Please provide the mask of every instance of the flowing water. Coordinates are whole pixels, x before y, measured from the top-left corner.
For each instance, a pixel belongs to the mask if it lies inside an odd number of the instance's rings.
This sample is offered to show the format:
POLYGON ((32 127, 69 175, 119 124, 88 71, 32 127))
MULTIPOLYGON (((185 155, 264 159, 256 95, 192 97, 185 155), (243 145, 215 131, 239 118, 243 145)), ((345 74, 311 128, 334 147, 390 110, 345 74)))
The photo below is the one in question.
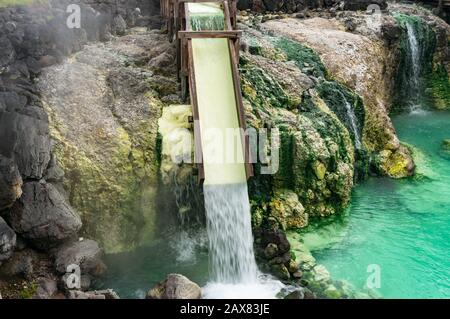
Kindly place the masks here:
POLYGON ((408 51, 406 57, 408 66, 411 70, 411 77, 408 81, 409 103, 410 112, 422 112, 422 105, 420 102, 420 98, 423 92, 421 92, 422 88, 421 82, 422 70, 422 51, 417 38, 416 29, 411 21, 407 21, 405 25, 407 32, 407 49, 408 51))
POLYGON ((212 281, 223 283, 252 283, 258 280, 258 271, 254 255, 252 230, 251 226, 250 209, 247 186, 246 184, 232 184, 230 185, 204 185, 205 204, 207 220, 207 229, 209 241, 210 267, 211 267, 212 281))
POLYGON ((450 298, 450 155, 446 155, 441 149, 442 140, 450 138, 450 112, 426 112, 428 113, 402 115, 393 119, 400 138, 417 149, 415 159, 418 166, 418 177, 412 179, 396 180, 384 178, 374 178, 355 188, 351 207, 345 215, 334 221, 333 227, 323 225, 311 230, 316 242, 329 242, 325 247, 311 247, 318 262, 325 265, 335 279, 345 280, 353 284, 356 288, 363 289, 370 274, 367 270, 370 265, 376 265, 380 270, 381 287, 377 290, 385 298, 450 298), (317 239, 318 234, 327 238, 317 239))
POLYGON ((361 138, 359 132, 357 123, 357 119, 354 110, 350 104, 344 96, 343 95, 344 98, 347 115, 350 120, 350 123, 352 131, 354 135, 355 143, 355 147, 357 150, 361 150, 362 146, 361 138))

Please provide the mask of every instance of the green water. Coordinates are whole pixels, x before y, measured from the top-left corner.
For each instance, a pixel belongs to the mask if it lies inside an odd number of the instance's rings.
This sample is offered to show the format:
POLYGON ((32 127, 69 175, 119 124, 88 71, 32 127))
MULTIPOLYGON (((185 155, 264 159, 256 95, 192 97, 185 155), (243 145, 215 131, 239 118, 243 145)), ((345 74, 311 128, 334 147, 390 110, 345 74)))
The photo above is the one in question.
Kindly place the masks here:
POLYGON ((314 229, 316 237, 318 229, 322 237, 315 241, 328 242, 325 246, 312 247, 314 256, 320 264, 324 264, 336 280, 346 280, 359 289, 363 289, 370 274, 367 270, 368 265, 380 265, 381 285, 377 291, 385 298, 450 298, 450 158, 446 158, 440 151, 442 140, 450 137, 450 112, 445 112, 401 115, 394 118, 394 124, 401 140, 415 147, 420 152, 416 157, 420 177, 403 180, 394 180, 382 178, 374 178, 355 188, 351 206, 348 212, 330 224, 314 229))
POLYGON ((165 279, 168 274, 173 273, 177 273, 182 274, 202 286, 206 284, 209 276, 206 234, 202 232, 200 233, 191 233, 176 231, 169 231, 165 237, 155 241, 152 245, 140 248, 132 252, 115 254, 106 256, 105 261, 108 267, 108 271, 105 278, 96 284, 96 289, 100 289, 113 288, 123 299, 140 299, 145 297, 146 293, 158 283, 165 279))

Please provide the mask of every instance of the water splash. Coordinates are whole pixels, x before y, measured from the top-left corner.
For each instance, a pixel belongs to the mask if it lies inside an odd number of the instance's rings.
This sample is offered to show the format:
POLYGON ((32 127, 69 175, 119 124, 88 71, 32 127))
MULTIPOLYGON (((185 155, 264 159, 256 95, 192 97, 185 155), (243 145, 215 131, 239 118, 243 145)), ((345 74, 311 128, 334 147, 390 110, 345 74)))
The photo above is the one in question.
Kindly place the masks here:
POLYGON ((229 185, 205 185, 204 190, 205 204, 207 219, 207 231, 209 239, 211 273, 213 281, 224 283, 248 283, 257 282, 258 275, 258 271, 254 255, 249 201, 247 188, 247 184, 233 184, 229 185))

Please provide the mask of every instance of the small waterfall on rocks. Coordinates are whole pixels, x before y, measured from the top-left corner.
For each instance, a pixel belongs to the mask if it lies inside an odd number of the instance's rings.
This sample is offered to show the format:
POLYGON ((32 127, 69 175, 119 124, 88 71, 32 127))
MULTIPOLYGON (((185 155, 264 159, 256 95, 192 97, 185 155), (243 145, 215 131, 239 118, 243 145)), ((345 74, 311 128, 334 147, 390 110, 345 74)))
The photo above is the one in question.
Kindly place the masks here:
POLYGON ((343 96, 344 100, 344 104, 346 109, 347 115, 350 121, 351 130, 352 130, 354 137, 355 148, 358 150, 362 150, 362 144, 360 134, 358 129, 357 120, 354 110, 350 104, 345 97, 346 96, 343 96))
POLYGON ((411 69, 411 74, 412 76, 409 80, 409 88, 410 98, 409 103, 411 112, 416 112, 421 110, 421 106, 419 100, 421 87, 420 83, 421 69, 421 52, 415 29, 411 22, 407 22, 406 25, 408 41, 407 44, 408 52, 407 57, 409 66, 411 69))

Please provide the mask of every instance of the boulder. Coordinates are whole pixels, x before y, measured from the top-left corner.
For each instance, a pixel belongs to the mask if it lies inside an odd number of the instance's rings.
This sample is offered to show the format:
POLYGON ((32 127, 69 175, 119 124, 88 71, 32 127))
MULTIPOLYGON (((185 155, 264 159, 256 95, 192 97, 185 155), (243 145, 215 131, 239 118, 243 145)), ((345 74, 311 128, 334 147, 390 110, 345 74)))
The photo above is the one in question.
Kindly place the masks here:
POLYGON ((113 29, 116 34, 121 36, 125 34, 127 28, 127 24, 126 22, 121 15, 117 15, 113 20, 113 29))
POLYGON ((18 170, 18 169, 13 160, 4 157, 0 154, 0 211, 11 207, 17 199, 21 196, 22 192, 21 188, 22 184, 22 179, 18 170))
POLYGON ((19 276, 31 280, 38 270, 39 266, 39 260, 41 260, 39 254, 34 251, 30 249, 24 249, 23 251, 15 252, 9 259, 5 261, 0 269, 0 276, 9 277, 14 277, 19 276))
POLYGON ((37 288, 35 293, 32 298, 33 299, 50 299, 58 292, 57 283, 55 280, 43 277, 41 277, 37 279, 37 288))
POLYGON ((65 244, 56 251, 55 258, 55 266, 57 271, 62 274, 66 273, 68 265, 76 265, 80 267, 82 276, 88 274, 94 276, 100 276, 106 271, 106 267, 102 261, 103 253, 97 242, 90 240, 83 240, 81 241, 65 244))
POLYGON ((158 284, 152 289, 147 293, 147 299, 201 299, 202 294, 201 289, 198 285, 191 281, 187 278, 181 275, 177 274, 169 274, 166 279, 158 284))
POLYGON ((15 100, 10 100, 10 105, 6 105, 7 109, 17 110, 22 113, 10 112, 0 113, 0 151, 5 157, 14 158, 22 177, 33 179, 41 179, 49 163, 50 159, 51 143, 49 135, 49 130, 46 113, 40 108, 31 106, 24 108, 22 99, 15 100))
POLYGON ((14 250, 14 248, 16 244, 16 235, 14 231, 9 227, 3 219, 4 218, 0 217, 0 264, 1 266, 2 262, 10 258, 14 250))
POLYGON ((56 246, 67 239, 74 237, 82 225, 81 220, 77 213, 71 208, 64 198, 52 184, 48 183, 34 182, 30 182, 23 185, 23 194, 21 198, 16 201, 9 214, 9 221, 12 228, 35 246, 42 249, 48 249, 56 246))
POLYGON ((345 10, 354 11, 366 11, 370 5, 377 6, 381 10, 383 10, 387 8, 387 1, 385 0, 345 0, 343 5, 343 9, 345 10))
POLYGON ((290 190, 281 190, 275 192, 272 200, 269 205, 270 209, 270 215, 276 218, 281 225, 282 225, 283 229, 294 228, 292 227, 299 228, 307 226, 308 222, 308 215, 305 211, 303 205, 299 202, 298 195, 294 192, 290 190))
POLYGON ((69 299, 99 299, 103 300, 108 299, 120 299, 119 295, 114 291, 112 289, 108 289, 106 290, 95 291, 85 292, 76 290, 72 290, 68 292, 67 297, 69 299))

